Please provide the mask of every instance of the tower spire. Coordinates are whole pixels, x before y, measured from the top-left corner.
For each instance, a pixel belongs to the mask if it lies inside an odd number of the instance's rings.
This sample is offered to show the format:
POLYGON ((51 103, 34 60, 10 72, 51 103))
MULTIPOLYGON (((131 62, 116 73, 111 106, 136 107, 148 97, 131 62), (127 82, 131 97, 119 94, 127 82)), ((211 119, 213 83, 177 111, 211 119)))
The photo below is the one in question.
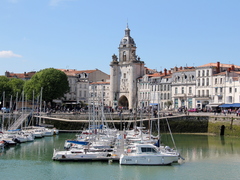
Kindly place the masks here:
POLYGON ((128 22, 127 25, 127 26, 125 30, 125 35, 126 37, 130 37, 130 30, 128 26, 128 22))

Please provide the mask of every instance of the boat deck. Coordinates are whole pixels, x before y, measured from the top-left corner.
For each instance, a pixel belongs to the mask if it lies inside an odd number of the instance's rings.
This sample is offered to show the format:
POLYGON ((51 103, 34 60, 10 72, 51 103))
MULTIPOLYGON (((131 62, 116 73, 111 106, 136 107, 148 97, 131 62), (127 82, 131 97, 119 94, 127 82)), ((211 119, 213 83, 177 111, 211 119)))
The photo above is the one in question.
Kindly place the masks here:
POLYGON ((56 159, 52 159, 55 161, 59 161, 63 162, 70 161, 76 161, 80 162, 85 161, 85 162, 90 161, 88 162, 97 161, 107 162, 105 161, 119 162, 120 157, 102 157, 98 158, 68 158, 64 159, 66 158, 56 159))

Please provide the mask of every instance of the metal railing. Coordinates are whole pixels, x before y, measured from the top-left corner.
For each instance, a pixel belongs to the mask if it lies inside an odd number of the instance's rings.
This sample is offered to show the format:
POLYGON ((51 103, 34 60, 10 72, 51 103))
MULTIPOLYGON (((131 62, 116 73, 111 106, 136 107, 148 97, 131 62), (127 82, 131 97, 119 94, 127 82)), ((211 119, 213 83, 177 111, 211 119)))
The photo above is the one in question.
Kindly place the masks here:
POLYGON ((20 127, 21 125, 31 113, 32 112, 28 113, 24 113, 14 122, 12 126, 10 126, 8 130, 14 130, 20 127))

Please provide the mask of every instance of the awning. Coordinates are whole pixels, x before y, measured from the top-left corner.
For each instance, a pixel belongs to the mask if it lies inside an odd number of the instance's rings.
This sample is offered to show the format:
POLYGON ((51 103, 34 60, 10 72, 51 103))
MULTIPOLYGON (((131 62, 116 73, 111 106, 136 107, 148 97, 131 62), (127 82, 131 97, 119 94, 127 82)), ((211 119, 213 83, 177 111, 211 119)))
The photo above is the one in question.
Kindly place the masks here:
POLYGON ((77 104, 77 102, 75 101, 65 101, 62 103, 69 104, 77 104))
POLYGON ((231 104, 223 104, 218 107, 226 108, 235 107, 240 107, 240 103, 235 103, 231 104))
POLYGON ((221 105, 222 105, 222 103, 220 104, 211 104, 205 105, 208 107, 217 107, 221 105))
POLYGON ((231 105, 233 104, 223 104, 218 107, 224 108, 228 108, 233 107, 231 105))
POLYGON ((159 105, 157 104, 159 103, 150 103, 150 105, 155 106, 159 105))

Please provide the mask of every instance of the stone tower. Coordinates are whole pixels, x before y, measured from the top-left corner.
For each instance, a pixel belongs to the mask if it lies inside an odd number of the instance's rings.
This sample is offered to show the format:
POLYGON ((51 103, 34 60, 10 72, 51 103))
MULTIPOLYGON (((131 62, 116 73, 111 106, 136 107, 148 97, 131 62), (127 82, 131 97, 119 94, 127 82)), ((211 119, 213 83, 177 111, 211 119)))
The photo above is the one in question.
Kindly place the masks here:
POLYGON ((144 75, 144 62, 139 60, 141 59, 136 55, 136 48, 137 48, 133 38, 130 35, 130 30, 127 25, 125 32, 125 36, 121 39, 119 47, 119 61, 118 58, 115 54, 112 57, 112 61, 110 64, 110 104, 114 107, 119 106, 126 107, 130 109, 136 108, 137 102, 137 78, 138 78, 144 75))

